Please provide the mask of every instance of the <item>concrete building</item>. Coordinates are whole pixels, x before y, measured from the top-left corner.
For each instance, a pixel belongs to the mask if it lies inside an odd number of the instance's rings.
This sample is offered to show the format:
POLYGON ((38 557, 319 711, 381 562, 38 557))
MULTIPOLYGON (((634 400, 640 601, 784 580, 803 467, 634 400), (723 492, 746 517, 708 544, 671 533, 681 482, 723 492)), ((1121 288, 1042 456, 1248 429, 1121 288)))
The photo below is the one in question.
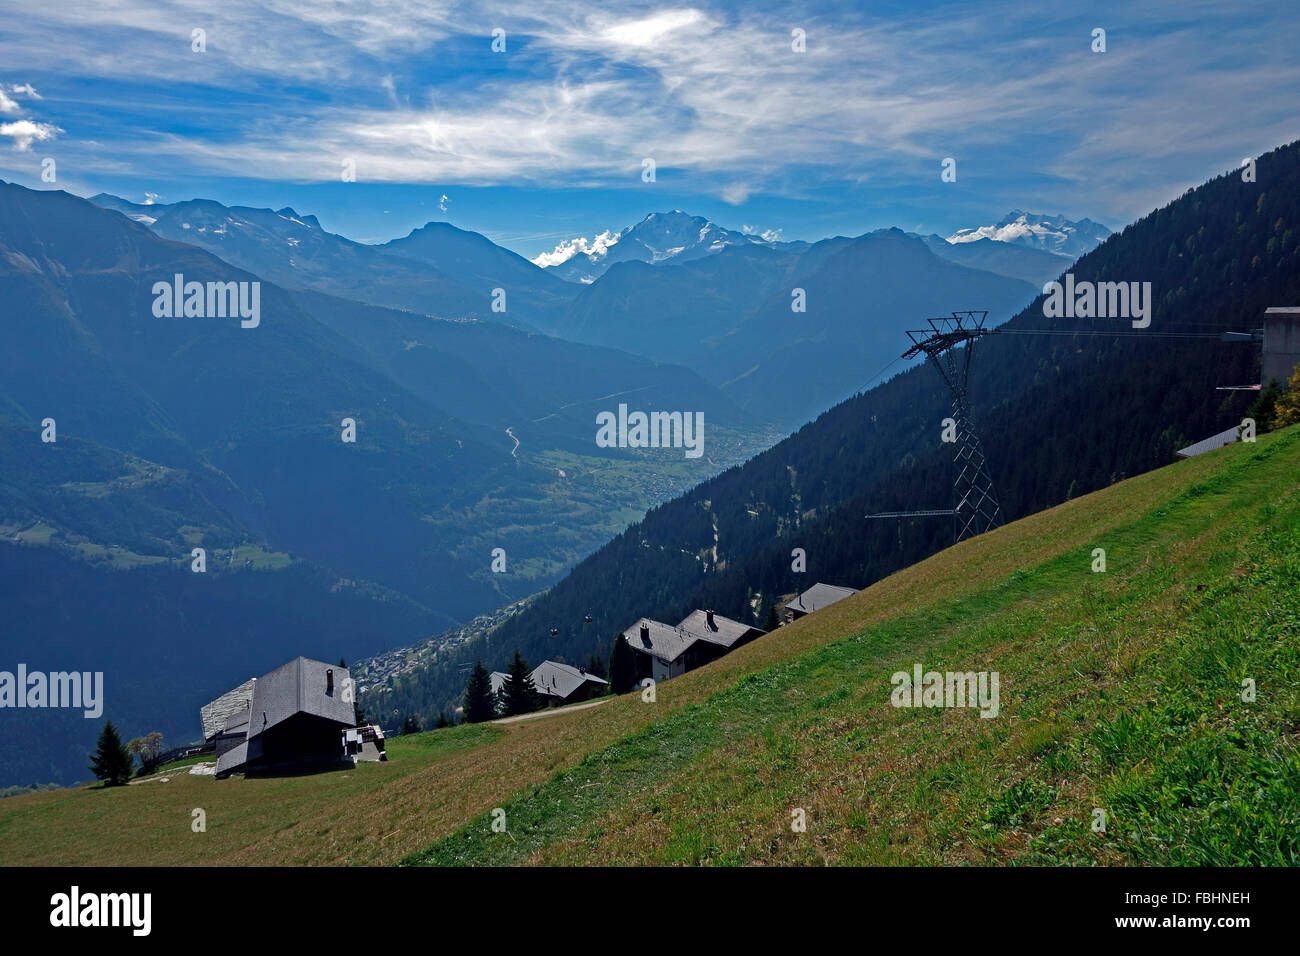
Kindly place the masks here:
POLYGON ((1266 310, 1264 328, 1261 384, 1266 386, 1271 379, 1277 379, 1281 385, 1287 384, 1300 361, 1300 307, 1271 307, 1266 310))

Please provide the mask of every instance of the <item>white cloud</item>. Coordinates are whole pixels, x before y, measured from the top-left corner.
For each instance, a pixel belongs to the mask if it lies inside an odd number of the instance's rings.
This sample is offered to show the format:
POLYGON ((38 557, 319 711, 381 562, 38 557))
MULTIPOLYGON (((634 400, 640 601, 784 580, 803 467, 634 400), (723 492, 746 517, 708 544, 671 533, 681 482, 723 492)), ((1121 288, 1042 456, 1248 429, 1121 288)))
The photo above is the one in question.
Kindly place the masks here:
POLYGON ((642 19, 621 21, 610 24, 599 32, 600 41, 615 45, 648 48, 664 41, 669 34, 703 23, 705 18, 698 9, 663 11, 642 19))
POLYGON ((27 150, 33 141, 44 141, 52 139, 58 134, 64 131, 56 126, 46 123, 36 123, 26 119, 8 123, 0 124, 0 136, 7 136, 12 139, 14 148, 18 150, 27 150))
POLYGON ((438 203, 438 208, 445 214, 448 210, 448 205, 450 201, 449 197, 445 194, 442 194, 438 203))
POLYGON ((581 236, 558 243, 553 252, 541 254, 531 260, 534 264, 544 268, 561 264, 578 255, 584 255, 602 258, 610 248, 618 242, 620 237, 608 229, 590 240, 581 236))
POLYGON ((724 187, 721 194, 721 198, 730 205, 741 205, 749 199, 750 193, 750 186, 740 183, 731 183, 724 187))
MULTIPOLYGON (((239 94, 214 107, 230 135, 147 133, 87 147, 79 168, 153 170, 160 158, 175 172, 335 181, 338 156, 355 156, 368 181, 561 185, 639 183, 641 157, 654 156, 661 170, 684 170, 696 189, 738 204, 754 193, 837 184, 937 181, 938 158, 957 155, 965 182, 984 159, 1025 184, 1016 204, 1033 205, 1041 188, 1054 208, 1066 201, 1104 203, 1097 214, 1124 219, 1108 207, 1142 201, 1297 135, 1291 90, 1300 84, 1300 64, 1284 1, 1260 0, 1246 19, 1205 0, 1152 0, 1136 5, 1126 27, 1129 40, 1093 56, 1072 19, 1027 13, 1010 0, 880 20, 811 5, 798 20, 813 39, 804 55, 790 52, 789 23, 758 8, 624 6, 618 13, 557 0, 533 0, 525 9, 504 0, 387 0, 379 6, 330 0, 227 1, 213 8, 194 0, 64 0, 23 11, 0 35, 0 63, 133 86, 203 83, 239 94), (424 75, 450 39, 481 45, 487 72, 475 74, 473 58, 464 61, 472 83, 424 75), (506 22, 513 38, 508 70, 494 73, 489 26, 506 22), (209 35, 208 53, 188 54, 188 29, 201 21, 209 35), (316 83, 325 97, 267 96, 277 83, 287 90, 316 83), (395 76, 407 90, 433 86, 434 94, 397 97, 395 76), (256 115, 239 111, 249 95, 256 97, 256 115)), ((166 131, 166 109, 184 109, 160 94, 157 124, 166 131)), ((2 93, 0 112, 17 114, 17 101, 2 93)), ((89 94, 83 109, 102 105, 89 94)))
POLYGON ((19 111, 21 108, 19 104, 7 95, 3 87, 0 87, 0 113, 11 113, 19 111))

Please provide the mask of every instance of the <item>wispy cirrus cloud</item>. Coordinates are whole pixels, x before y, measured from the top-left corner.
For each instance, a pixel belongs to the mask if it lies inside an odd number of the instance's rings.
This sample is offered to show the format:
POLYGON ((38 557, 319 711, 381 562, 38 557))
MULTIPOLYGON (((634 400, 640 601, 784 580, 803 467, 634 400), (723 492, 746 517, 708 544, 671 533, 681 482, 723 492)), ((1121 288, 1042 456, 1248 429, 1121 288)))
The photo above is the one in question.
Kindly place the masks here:
MULTIPOLYGON (((1288 3, 1262 1, 1247 18, 1205 2, 1125 4, 1088 15, 1028 13, 1015 3, 920 5, 891 20, 817 3, 786 9, 744 4, 619 5, 598 10, 545 0, 523 7, 502 2, 274 0, 268 4, 125 0, 109 5, 73 1, 27 11, 0 40, 0 60, 52 80, 60 95, 44 107, 93 124, 107 105, 118 118, 60 146, 77 151, 78 169, 163 166, 185 173, 293 181, 337 179, 342 160, 352 160, 362 181, 556 187, 637 182, 645 156, 655 159, 662 178, 738 206, 767 191, 799 191, 819 186, 895 190, 937 180, 939 158, 957 156, 961 181, 992 190, 1016 183, 1018 203, 1105 194, 1103 214, 1123 216, 1171 188, 1298 135, 1290 93, 1300 75, 1296 22, 1288 3), (1108 51, 1098 56, 1088 49, 1093 23, 1111 26, 1108 51), (205 30, 206 52, 193 53, 189 36, 196 27, 205 30), (492 29, 507 31, 507 53, 491 51, 492 29), (806 53, 791 50, 791 29, 807 35, 806 53)), ((24 118, 21 136, 30 145, 42 120, 24 118)))

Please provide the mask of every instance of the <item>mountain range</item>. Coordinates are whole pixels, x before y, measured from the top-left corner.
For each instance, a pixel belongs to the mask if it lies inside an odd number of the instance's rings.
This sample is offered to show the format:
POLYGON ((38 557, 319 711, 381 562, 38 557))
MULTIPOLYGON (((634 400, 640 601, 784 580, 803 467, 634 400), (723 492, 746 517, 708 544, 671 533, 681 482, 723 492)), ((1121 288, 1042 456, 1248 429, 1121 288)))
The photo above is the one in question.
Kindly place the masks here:
MULTIPOLYGON (((0 549, 11 606, 22 608, 0 638, 0 658, 36 653, 33 670, 101 665, 114 695, 108 707, 130 726, 152 719, 169 738, 191 736, 195 700, 297 653, 357 653, 436 634, 449 625, 534 592, 650 507, 765 446, 772 437, 699 376, 684 368, 487 322, 448 320, 280 286, 190 245, 162 238, 143 224, 64 193, 0 184, 0 287, 8 345, 0 357, 0 549), (603 448, 594 444, 596 412, 615 409, 622 395, 639 407, 698 411, 708 424, 707 454, 694 460, 678 449, 603 448), (170 289, 177 274, 190 283, 257 283, 260 315, 254 328, 237 317, 160 317, 155 285, 170 289), (205 572, 190 571, 193 548, 208 552, 205 572), (508 574, 490 570, 496 547, 506 553, 508 574), (272 614, 263 605, 279 591, 284 605, 272 614)), ((0 762, 0 779, 64 779, 81 771, 86 721, 37 752, 8 753, 0 762)))
POLYGON ((957 245, 989 239, 1065 256, 1072 260, 1089 252, 1109 236, 1111 230, 1087 218, 1077 221, 1071 221, 1062 216, 1047 216, 1013 210, 993 225, 961 229, 948 238, 947 242, 957 245))
POLYGON ((933 313, 960 295, 1001 322, 1070 264, 1061 256, 994 239, 959 244, 887 230, 817 242, 782 242, 730 230, 685 212, 655 213, 620 233, 592 262, 599 266, 590 282, 567 282, 556 265, 542 268, 472 232, 437 221, 378 247, 363 245, 323 230, 315 218, 288 208, 279 210, 226 207, 207 200, 145 206, 102 194, 91 200, 144 224, 163 237, 198 245, 228 262, 292 288, 440 317, 494 320, 572 341, 616 349, 691 368, 756 420, 795 427, 853 391, 894 352, 891 342, 915 316, 933 313), (808 381, 788 374, 788 362, 819 367, 819 375, 808 381), (492 312, 493 289, 505 295, 505 312, 492 312))
MULTIPOLYGON (((1271 180, 1265 191, 1231 171, 1189 192, 1111 237, 1070 267, 1079 282, 1148 280, 1155 291, 1150 336, 1133 330, 1128 319, 1055 320, 1044 335, 1043 296, 1038 296, 995 333, 980 340, 972 355, 970 401, 1005 520, 1012 520, 1173 461, 1178 448, 1242 423, 1256 395, 1217 388, 1259 380, 1260 354, 1250 341, 1222 342, 1219 332, 1255 329, 1267 307, 1300 300, 1300 245, 1285 224, 1300 218, 1300 144, 1294 143, 1258 158, 1271 180)), ((951 396, 932 367, 914 367, 832 408, 772 448, 658 508, 574 568, 563 580, 489 632, 371 691, 368 699, 398 711, 432 717, 460 701, 465 667, 480 657, 490 669, 503 667, 517 649, 526 658, 585 663, 591 655, 606 656, 620 632, 641 617, 674 622, 699 607, 763 627, 770 609, 817 581, 861 588, 952 544, 954 527, 947 518, 869 519, 868 515, 953 507, 953 449, 942 441, 942 422, 951 412, 951 396), (794 567, 795 549, 802 549, 805 568, 794 567)), ((1078 541, 1079 568, 1087 568, 1091 550, 1105 541, 1078 541)), ((884 237, 901 248, 921 241, 901 235, 884 237)))
MULTIPOLYGON (((20 611, 0 646, 9 657, 42 647, 50 666, 101 666, 117 695, 111 709, 128 728, 160 729, 171 739, 190 737, 195 704, 299 652, 330 658, 414 643, 544 588, 651 508, 767 447, 783 430, 813 418, 898 355, 900 330, 959 299, 1004 319, 1034 296, 1036 277, 1058 271, 1057 256, 1008 243, 952 244, 891 230, 801 244, 736 233, 684 213, 654 214, 624 233, 593 282, 571 282, 472 232, 435 222, 379 246, 329 233, 311 214, 195 201, 142 205, 101 193, 92 201, 0 183, 0 279, 10 344, 0 362, 0 557, 7 600, 20 611), (595 415, 620 405, 703 414, 709 439, 698 461, 671 449, 604 448, 594 443, 595 415), (260 320, 159 314, 157 285, 185 281, 257 284, 260 320), (507 573, 489 568, 498 546, 509 556, 507 573), (208 554, 203 574, 190 570, 195 547, 208 554), (57 441, 40 441, 46 418, 57 422, 57 441), (356 442, 341 440, 346 419, 356 427, 356 442)), ((87 743, 83 723, 63 721, 43 754, 15 754, 0 763, 0 781, 76 778, 87 743)))

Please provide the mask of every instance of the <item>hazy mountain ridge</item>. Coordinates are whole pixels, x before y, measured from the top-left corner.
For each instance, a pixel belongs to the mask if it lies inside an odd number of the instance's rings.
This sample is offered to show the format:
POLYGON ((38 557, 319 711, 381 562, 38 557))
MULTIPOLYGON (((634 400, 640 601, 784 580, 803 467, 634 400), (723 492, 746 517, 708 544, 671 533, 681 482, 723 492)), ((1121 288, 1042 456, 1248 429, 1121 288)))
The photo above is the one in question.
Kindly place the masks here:
MULTIPOLYGON (((917 366, 831 409, 778 445, 647 514, 485 639, 398 681, 384 697, 385 705, 430 716, 457 701, 465 683, 459 667, 481 656, 490 669, 502 666, 517 647, 525 657, 585 661, 592 652, 607 654, 616 635, 640 616, 672 621, 701 606, 762 626, 769 603, 818 581, 861 587, 949 545, 953 534, 949 519, 866 520, 867 513, 952 507, 952 447, 941 444, 941 423, 951 410, 949 395, 932 368, 917 366), (806 549, 807 572, 791 573, 792 548, 806 549)), ((1061 323, 1086 333, 1111 328, 1118 336, 1003 334, 982 339, 974 356, 970 399, 1003 511, 1010 520, 1172 461, 1176 448, 1239 423, 1254 396, 1214 391, 1217 385, 1258 380, 1258 348, 1206 340, 1134 337, 1127 319, 1061 323)), ((1213 179, 1128 226, 1070 268, 1081 281, 1116 281, 1148 276, 1156 291, 1151 328, 1166 332, 1255 329, 1266 306, 1300 299, 1300 243, 1280 225, 1300 216, 1300 144, 1293 143, 1258 158, 1272 185, 1263 191, 1233 171, 1213 179)), ((1041 295, 1006 325, 1007 330, 1043 328, 1041 295)))
MULTIPOLYGON (((761 446, 754 424, 690 370, 483 322, 451 322, 281 287, 119 215, 58 191, 35 191, 0 184, 0 296, 18 306, 5 312, 8 345, 0 359, 0 518, 13 586, 46 612, 27 614, 6 631, 0 651, 9 660, 31 648, 55 649, 42 635, 57 625, 67 654, 47 669, 98 656, 104 610, 72 597, 70 586, 116 594, 124 635, 159 626, 184 641, 220 641, 224 675, 242 680, 298 653, 364 653, 438 633, 456 622, 537 591, 643 511, 761 446), (595 411, 617 408, 616 393, 631 391, 641 407, 707 410, 710 454, 692 461, 680 449, 636 450, 595 447, 595 411), (256 327, 243 328, 240 318, 157 317, 153 286, 180 273, 186 281, 259 283, 260 313, 256 327), (245 585, 213 587, 233 573, 274 591, 279 579, 290 604, 311 603, 317 610, 300 620, 253 611, 245 585), (345 592, 357 597, 346 628, 312 633, 307 624, 345 592), (33 577, 12 571, 37 554, 59 573, 33 577), (196 618, 196 586, 223 597, 196 618), (492 549, 506 548, 510 575, 491 574, 492 549), (208 551, 206 573, 189 570, 193 547, 208 551), (41 421, 56 420, 57 441, 41 442, 41 421), (341 441, 344 418, 356 422, 356 443, 341 441), (370 605, 376 601, 406 608, 398 616, 370 605), (650 452, 673 459, 644 467, 650 452), (447 413, 450 403, 473 420, 447 413)), ((156 729, 134 724, 152 712, 168 737, 190 738, 203 652, 153 657, 178 689, 165 705, 151 695, 148 662, 124 655, 143 694, 121 713, 127 733, 156 729)), ((91 741, 77 740, 71 750, 51 737, 52 753, 85 752, 91 741)), ((116 666, 108 676, 119 689, 127 678, 116 666)))

